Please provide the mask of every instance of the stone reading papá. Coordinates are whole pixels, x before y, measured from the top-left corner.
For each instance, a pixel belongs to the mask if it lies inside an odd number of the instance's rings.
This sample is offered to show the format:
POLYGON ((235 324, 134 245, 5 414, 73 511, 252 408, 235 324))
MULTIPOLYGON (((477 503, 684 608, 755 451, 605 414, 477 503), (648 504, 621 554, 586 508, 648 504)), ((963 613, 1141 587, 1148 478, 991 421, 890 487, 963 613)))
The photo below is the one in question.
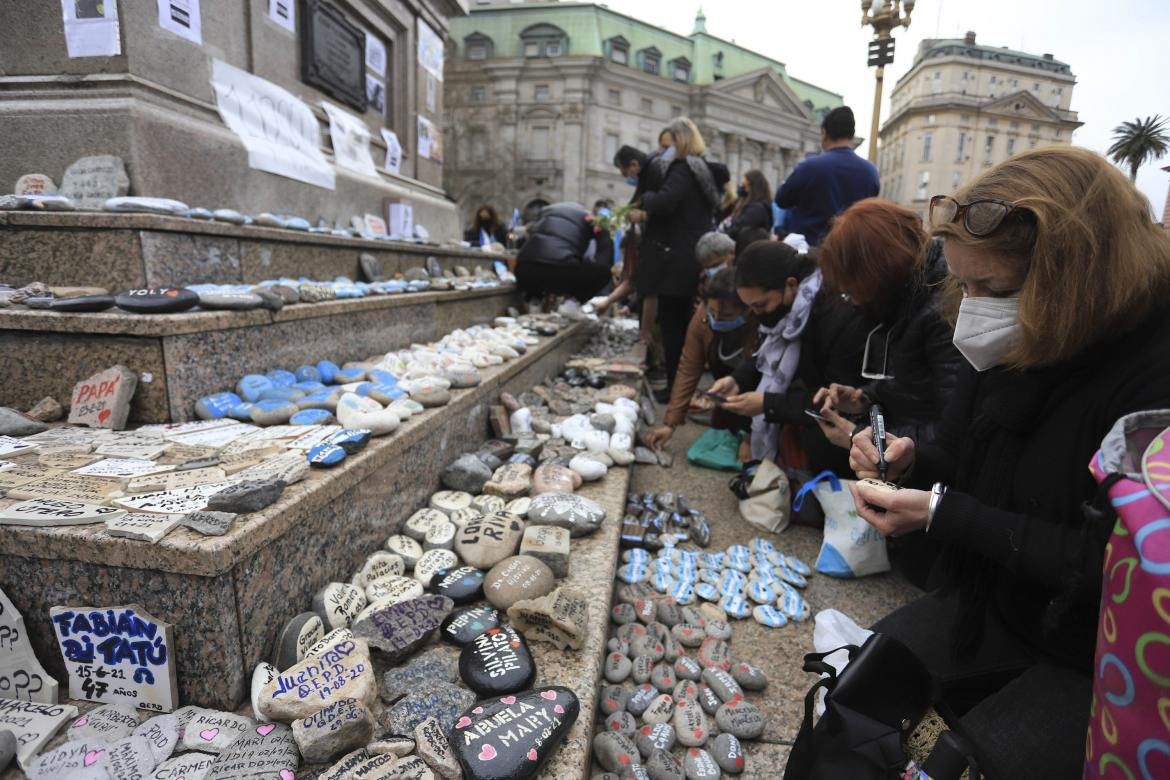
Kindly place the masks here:
POLYGON ((58 606, 50 609, 50 616, 69 678, 69 697, 73 699, 123 704, 155 712, 172 712, 178 700, 173 625, 155 619, 138 604, 115 607, 74 607, 58 606))
POLYGON ((71 398, 71 407, 68 422, 96 428, 106 428, 116 430, 124 429, 128 418, 130 402, 137 384, 137 375, 124 365, 116 365, 75 384, 71 398))

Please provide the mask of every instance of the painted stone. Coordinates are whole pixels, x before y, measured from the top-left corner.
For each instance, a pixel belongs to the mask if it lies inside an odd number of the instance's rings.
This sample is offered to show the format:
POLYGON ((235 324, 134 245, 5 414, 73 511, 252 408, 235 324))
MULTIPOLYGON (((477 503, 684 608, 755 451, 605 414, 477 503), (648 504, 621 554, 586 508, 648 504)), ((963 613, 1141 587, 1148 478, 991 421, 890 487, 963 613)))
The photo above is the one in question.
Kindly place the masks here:
POLYGON ((0 508, 0 525, 19 525, 45 527, 98 523, 124 516, 126 510, 68 499, 46 498, 35 498, 0 508))
POLYGON ((363 589, 377 580, 402 575, 406 570, 406 566, 402 556, 390 551, 376 551, 368 557, 358 572, 354 574, 351 581, 353 585, 363 589))
POLYGON ((598 764, 607 770, 614 772, 621 772, 623 777, 635 767, 638 763, 639 754, 634 741, 627 735, 613 731, 602 731, 593 738, 592 745, 593 754, 598 764))
POLYGON ((489 569, 501 561, 515 554, 525 530, 525 523, 513 515, 506 513, 486 514, 468 521, 455 537, 454 550, 465 563, 480 569, 489 569))
POLYGON ((456 685, 443 683, 437 683, 424 690, 415 690, 400 699, 386 711, 382 719, 382 723, 389 734, 412 734, 415 728, 428 718, 434 717, 446 732, 450 731, 463 711, 470 707, 476 700, 472 692, 456 685))
POLYGON ((251 731, 257 724, 251 719, 231 713, 200 708, 196 710, 194 716, 182 726, 180 749, 185 750, 197 750, 202 752, 221 753, 231 744, 251 731))
POLYGON ((374 718, 365 704, 353 699, 343 699, 332 703, 307 717, 292 721, 292 734, 303 760, 308 763, 324 763, 368 743, 373 736, 374 718))
POLYGON ((204 780, 233 780, 244 777, 271 777, 286 780, 292 777, 299 764, 298 750, 290 728, 282 723, 267 723, 255 726, 221 752, 206 776, 204 780))
POLYGON ((513 556, 498 563, 486 575, 484 588, 486 597, 493 606, 506 610, 520 600, 538 598, 552 591, 555 581, 554 575, 547 565, 532 556, 513 556))
POLYGON ((434 580, 439 573, 447 571, 459 565, 459 558, 453 551, 444 549, 432 549, 423 553, 414 566, 413 575, 425 588, 431 587, 434 580))
POLYGON ((546 493, 533 498, 527 516, 528 521, 535 524, 555 525, 568 528, 574 538, 594 532, 604 520, 606 515, 605 510, 597 503, 581 496, 563 493, 546 493))
POLYGON ((715 761, 722 770, 730 774, 739 774, 744 771, 746 764, 746 756, 742 745, 737 737, 730 733, 721 733, 715 737, 710 746, 710 752, 715 761))
POLYGON ((639 752, 643 757, 647 757, 656 750, 662 750, 668 752, 672 749, 676 741, 676 735, 673 727, 668 721, 654 724, 645 725, 636 732, 635 742, 639 752))
POLYGON ((412 514, 403 524, 402 533, 421 543, 425 540, 428 531, 437 525, 449 522, 447 515, 441 511, 431 508, 423 508, 412 514))
POLYGON ((520 554, 532 556, 544 562, 553 572, 556 577, 561 578, 568 576, 571 532, 566 528, 548 525, 529 525, 524 531, 520 546, 520 554))
POLYGON ((456 755, 468 776, 482 780, 524 780, 535 776, 542 766, 555 751, 579 715, 580 704, 576 695, 569 689, 559 686, 532 690, 524 694, 504 696, 467 711, 455 724, 450 740, 456 755))
POLYGON ((352 698, 371 705, 376 694, 376 682, 367 644, 359 638, 339 642, 327 650, 305 660, 280 674, 278 678, 264 687, 259 698, 261 713, 272 720, 291 720, 307 716, 334 701, 352 698), (341 685, 337 685, 338 680, 345 680, 341 685))
POLYGON ((312 601, 312 609, 323 621, 326 630, 348 627, 366 605, 367 601, 363 588, 351 584, 332 581, 315 594, 312 601))
POLYGON ((488 629, 463 647, 459 661, 459 674, 464 683, 482 697, 496 696, 523 690, 530 685, 535 676, 535 665, 524 637, 509 625, 508 627, 488 629))
POLYGON ((354 623, 352 629, 358 640, 367 640, 370 646, 382 652, 392 664, 412 653, 424 644, 450 611, 453 605, 451 600, 442 596, 430 594, 387 606, 354 623))
POLYGON ((694 702, 686 699, 677 702, 672 722, 676 732, 679 743, 688 747, 697 747, 703 745, 707 740, 709 734, 707 720, 702 708, 694 702))
POLYGON ((754 706, 741 698, 732 700, 725 703, 718 709, 715 716, 717 725, 722 732, 730 733, 740 739, 756 739, 762 734, 766 724, 763 714, 754 706))
POLYGON ((205 536, 218 536, 226 534, 231 528, 234 523, 236 515, 230 513, 203 511, 194 511, 182 516, 180 521, 183 526, 191 529, 205 536))
POLYGON ((399 556, 402 560, 406 571, 411 571, 424 553, 422 546, 415 540, 400 533, 389 537, 384 545, 387 550, 399 556))
POLYGON ((461 566, 446 572, 440 572, 432 583, 432 590, 440 595, 448 597, 457 605, 466 604, 481 599, 483 595, 484 572, 472 566, 461 566))
POLYGON ((516 602, 508 609, 508 616, 516 628, 527 633, 531 639, 549 642, 562 649, 581 650, 587 631, 589 606, 587 594, 567 586, 561 586, 550 594, 534 599, 523 599, 516 602))
POLYGON ((285 626, 278 637, 274 648, 273 665, 279 670, 288 669, 304 659, 306 651, 323 638, 325 632, 321 617, 313 612, 305 612, 294 617, 285 626))
POLYGON ((500 623, 499 611, 489 606, 473 606, 453 611, 446 617, 440 625, 440 636, 443 640, 460 647, 469 643, 477 636, 487 630, 498 627, 500 623))
POLYGON ((137 386, 138 375, 125 366, 119 364, 79 382, 73 388, 68 423, 91 427, 121 430, 125 427, 129 412, 131 399, 137 386))

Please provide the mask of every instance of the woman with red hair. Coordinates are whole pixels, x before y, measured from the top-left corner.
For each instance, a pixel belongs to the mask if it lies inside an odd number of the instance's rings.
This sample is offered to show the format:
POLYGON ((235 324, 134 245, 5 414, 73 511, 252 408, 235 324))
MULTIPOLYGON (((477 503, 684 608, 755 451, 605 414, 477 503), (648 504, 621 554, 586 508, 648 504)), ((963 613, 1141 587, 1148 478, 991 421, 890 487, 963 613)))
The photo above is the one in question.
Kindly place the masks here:
POLYGON ((829 440, 838 446, 849 449, 856 424, 848 418, 868 420, 869 407, 880 403, 888 431, 920 441, 931 439, 944 407, 956 385, 962 357, 953 344, 953 328, 937 310, 936 297, 948 272, 940 241, 930 241, 920 216, 891 202, 872 197, 856 203, 836 218, 819 248, 818 261, 826 286, 842 295, 877 323, 867 337, 860 375, 869 382, 858 387, 836 384, 820 389, 813 399, 828 422, 817 420, 829 440))

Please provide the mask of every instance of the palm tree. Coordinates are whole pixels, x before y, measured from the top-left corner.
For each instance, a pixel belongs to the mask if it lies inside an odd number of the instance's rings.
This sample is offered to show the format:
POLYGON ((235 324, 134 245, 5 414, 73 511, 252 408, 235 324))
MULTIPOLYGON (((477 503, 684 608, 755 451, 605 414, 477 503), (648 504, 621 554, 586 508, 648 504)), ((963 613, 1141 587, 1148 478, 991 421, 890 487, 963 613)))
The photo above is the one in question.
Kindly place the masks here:
POLYGON ((1159 114, 1142 120, 1139 116, 1134 122, 1126 121, 1113 130, 1115 141, 1108 151, 1114 162, 1129 167, 1131 181, 1135 181, 1138 170, 1143 164, 1152 159, 1159 158, 1170 151, 1170 136, 1167 132, 1166 121, 1159 114))

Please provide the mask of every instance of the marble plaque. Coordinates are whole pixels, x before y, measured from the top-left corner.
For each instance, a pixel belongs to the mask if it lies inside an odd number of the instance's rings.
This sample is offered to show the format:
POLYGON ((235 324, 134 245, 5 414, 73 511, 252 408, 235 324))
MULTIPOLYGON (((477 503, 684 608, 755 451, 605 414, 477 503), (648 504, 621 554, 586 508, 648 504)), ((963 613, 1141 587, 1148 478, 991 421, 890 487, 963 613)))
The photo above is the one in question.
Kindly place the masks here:
POLYGON ((24 439, 7 436, 0 436, 0 457, 8 457, 33 452, 37 449, 38 443, 32 442, 24 439))
POLYGON ((173 466, 160 465, 152 460, 141 460, 125 458, 105 458, 73 470, 74 474, 97 477, 130 478, 173 470, 173 466))
POLYGON ((133 512, 105 521, 106 531, 110 536, 124 537, 156 543, 174 528, 182 522, 184 516, 176 514, 157 514, 133 512))
POLYGON ((203 468, 184 470, 132 478, 127 484, 126 489, 128 493, 159 492, 199 486, 204 484, 221 483, 228 480, 223 469, 217 466, 203 468))
POLYGON ((315 426, 302 435, 295 439, 286 443, 286 447, 294 449, 307 450, 343 429, 338 425, 323 425, 321 426, 315 426))
POLYGON ((301 77, 304 82, 319 89, 363 114, 367 109, 365 50, 365 33, 347 20, 345 14, 332 4, 321 0, 307 0, 302 4, 301 37, 301 77))
POLYGON ((71 607, 58 606, 50 609, 50 616, 69 678, 69 696, 73 699, 123 704, 151 711, 171 712, 178 700, 173 627, 153 617, 137 604, 107 608, 71 607))
POLYGON ((121 441, 99 445, 96 451, 99 454, 117 458, 126 458, 144 460, 151 460, 157 458, 165 452, 172 445, 152 437, 140 437, 139 441, 121 441))
POLYGON ((155 435, 166 438, 196 431, 235 425, 236 421, 229 418, 223 418, 214 420, 197 420, 179 423, 150 424, 141 426, 135 430, 138 434, 155 435))
POLYGON ((0 698, 0 730, 12 731, 17 741, 17 759, 22 767, 27 766, 30 762, 65 723, 77 717, 78 711, 77 706, 23 701, 14 699, 0 698))
POLYGON ((55 469, 72 470, 85 466, 101 459, 100 456, 88 452, 66 451, 47 451, 39 455, 38 461, 40 465, 55 469))
POLYGON ((109 496, 122 490, 122 482, 118 480, 69 474, 56 474, 13 488, 6 493, 8 497, 25 499, 57 497, 72 498, 93 503, 105 503, 109 496))
POLYGON ((121 516, 126 510, 67 499, 55 498, 35 498, 0 508, 0 525, 20 525, 40 527, 46 527, 97 523, 121 516))
POLYGON ((22 616, 1 589, 0 591, 0 697, 51 704, 56 703, 58 686, 57 681, 44 670, 31 647, 22 616))
POLYGON ((198 429, 182 433, 167 436, 167 440, 180 444, 195 446, 203 446, 221 448, 246 435, 258 430, 257 426, 244 423, 235 423, 230 425, 198 429))
POLYGON ((47 477, 61 474, 63 470, 37 464, 13 462, 6 462, 6 466, 0 470, 0 491, 6 491, 47 477))
POLYGON ((138 494, 115 499, 114 504, 130 511, 171 514, 184 514, 205 509, 211 496, 236 483, 228 482, 220 482, 175 490, 138 494))

